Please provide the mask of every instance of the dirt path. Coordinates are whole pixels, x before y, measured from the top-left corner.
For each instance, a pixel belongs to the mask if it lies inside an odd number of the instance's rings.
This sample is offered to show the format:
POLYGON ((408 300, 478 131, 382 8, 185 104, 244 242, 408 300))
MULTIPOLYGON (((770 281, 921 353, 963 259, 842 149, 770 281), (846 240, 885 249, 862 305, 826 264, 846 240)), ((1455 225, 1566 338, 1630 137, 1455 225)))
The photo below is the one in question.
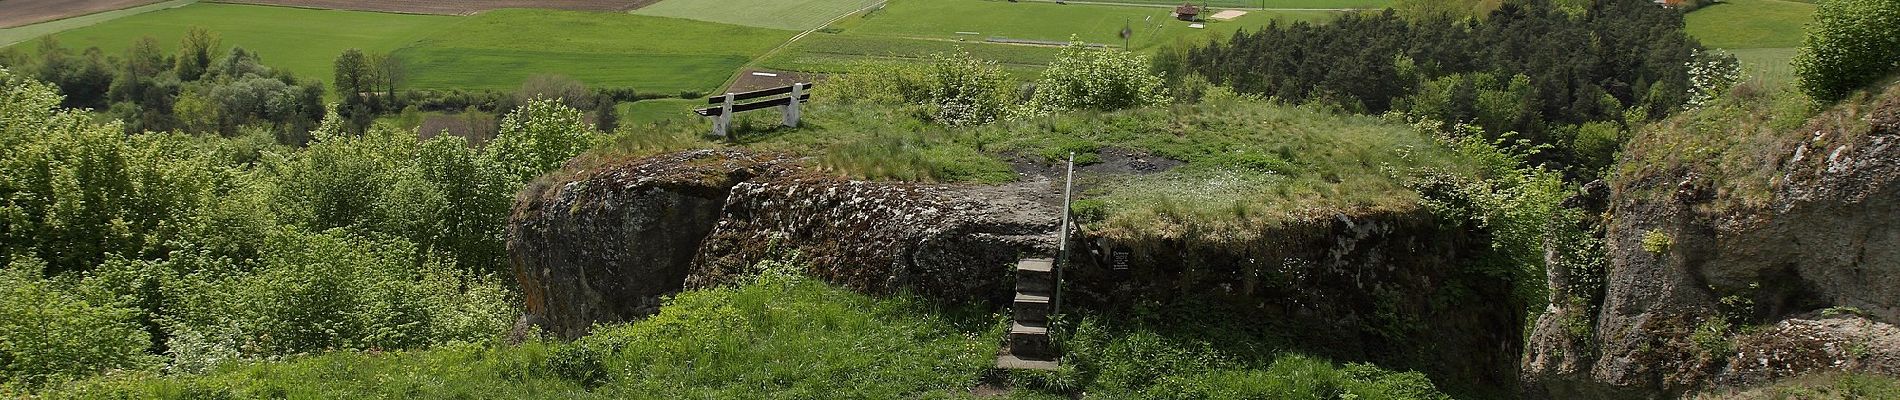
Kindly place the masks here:
POLYGON ((162 0, 0 0, 0 28, 10 28, 84 15, 133 7, 157 2, 162 0))

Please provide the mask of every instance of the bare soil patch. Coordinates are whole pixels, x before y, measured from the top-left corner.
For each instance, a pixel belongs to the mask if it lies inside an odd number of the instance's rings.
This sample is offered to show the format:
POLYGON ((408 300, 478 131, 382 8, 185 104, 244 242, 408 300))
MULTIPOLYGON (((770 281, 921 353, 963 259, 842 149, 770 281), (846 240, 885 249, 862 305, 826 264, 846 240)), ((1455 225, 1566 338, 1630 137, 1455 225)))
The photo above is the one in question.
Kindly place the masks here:
POLYGON ((421 14, 452 15, 469 15, 489 10, 507 8, 531 8, 582 11, 597 11, 618 12, 632 10, 654 3, 660 0, 221 0, 221 2, 326 9, 421 14))
POLYGON ((123 9, 157 2, 162 0, 0 0, 0 28, 10 28, 95 13, 123 9))

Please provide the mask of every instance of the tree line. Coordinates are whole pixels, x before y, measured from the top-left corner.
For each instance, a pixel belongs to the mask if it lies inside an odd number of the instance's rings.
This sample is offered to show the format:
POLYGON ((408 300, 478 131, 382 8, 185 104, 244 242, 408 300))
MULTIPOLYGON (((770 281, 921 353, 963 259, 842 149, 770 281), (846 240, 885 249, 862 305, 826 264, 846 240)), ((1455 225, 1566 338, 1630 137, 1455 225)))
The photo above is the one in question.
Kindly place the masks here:
POLYGON ((265 126, 284 143, 303 143, 324 113, 324 84, 266 66, 257 54, 241 48, 221 49, 219 35, 196 27, 182 37, 177 54, 165 54, 156 39, 147 36, 136 41, 121 54, 112 57, 95 47, 75 53, 50 36, 41 40, 33 57, 15 52, 0 56, 0 64, 53 85, 65 96, 61 106, 89 109, 123 121, 124 132, 184 130, 233 136, 244 126, 265 126))
POLYGON ((1545 0, 1508 1, 1480 18, 1452 12, 1383 12, 1350 14, 1328 24, 1274 23, 1260 30, 1239 32, 1225 41, 1165 52, 1157 62, 1176 80, 1190 73, 1244 93, 1260 94, 1295 103, 1323 103, 1362 113, 1397 111, 1446 124, 1472 124, 1493 136, 1513 131, 1532 144, 1552 147, 1534 160, 1591 174, 1607 165, 1629 126, 1672 114, 1694 95, 1689 65, 1723 60, 1698 60, 1702 46, 1683 31, 1682 12, 1656 6, 1646 0, 1604 0, 1583 6, 1560 4, 1545 0))

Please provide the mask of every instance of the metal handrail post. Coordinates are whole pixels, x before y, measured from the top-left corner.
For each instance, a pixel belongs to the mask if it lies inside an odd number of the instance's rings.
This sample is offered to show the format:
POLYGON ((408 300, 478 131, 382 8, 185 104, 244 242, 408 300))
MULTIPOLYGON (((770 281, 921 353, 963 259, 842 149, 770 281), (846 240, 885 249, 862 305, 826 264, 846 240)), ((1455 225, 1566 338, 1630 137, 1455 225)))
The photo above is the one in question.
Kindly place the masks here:
POLYGON ((1061 309, 1062 289, 1064 272, 1069 265, 1069 238, 1071 225, 1071 209, 1075 153, 1069 153, 1065 183, 1061 222, 1058 235, 1059 246, 1058 261, 1056 268, 1055 292, 1052 301, 1052 314, 1059 314, 1061 309))

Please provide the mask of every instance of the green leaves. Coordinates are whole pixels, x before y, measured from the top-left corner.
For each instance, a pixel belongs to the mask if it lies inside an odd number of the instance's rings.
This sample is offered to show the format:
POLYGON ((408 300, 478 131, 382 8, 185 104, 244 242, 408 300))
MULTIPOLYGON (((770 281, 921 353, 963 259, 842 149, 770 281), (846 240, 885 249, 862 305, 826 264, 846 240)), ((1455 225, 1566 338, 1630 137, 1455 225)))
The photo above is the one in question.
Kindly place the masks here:
POLYGON ((0 394, 16 390, 32 390, 46 384, 87 376, 108 370, 135 368, 152 364, 155 360, 143 352, 150 342, 149 337, 133 320, 137 311, 110 304, 96 304, 77 297, 38 277, 45 264, 30 258, 17 258, 0 270, 0 315, 5 315, 0 320, 0 394))
POLYGON ((483 157, 518 182, 525 182, 547 172, 560 168, 565 162, 589 148, 596 142, 597 136, 585 121, 582 112, 559 104, 556 100, 540 99, 531 102, 505 117, 501 124, 499 136, 485 148, 483 157))
POLYGON ((1171 100, 1163 86, 1161 77, 1151 72, 1152 68, 1147 58, 1123 50, 1107 48, 1095 49, 1078 44, 1067 46, 1037 82, 1034 95, 1024 107, 1022 113, 1026 115, 1041 115, 1064 110, 1096 110, 1109 111, 1137 107, 1168 104, 1171 100))
POLYGON ((1820 3, 1815 22, 1809 28, 1804 45, 1794 60, 1796 72, 1800 79, 1799 87, 1810 96, 1825 103, 1843 99, 1855 90, 1885 77, 1900 67, 1900 0, 1833 0, 1820 3))

